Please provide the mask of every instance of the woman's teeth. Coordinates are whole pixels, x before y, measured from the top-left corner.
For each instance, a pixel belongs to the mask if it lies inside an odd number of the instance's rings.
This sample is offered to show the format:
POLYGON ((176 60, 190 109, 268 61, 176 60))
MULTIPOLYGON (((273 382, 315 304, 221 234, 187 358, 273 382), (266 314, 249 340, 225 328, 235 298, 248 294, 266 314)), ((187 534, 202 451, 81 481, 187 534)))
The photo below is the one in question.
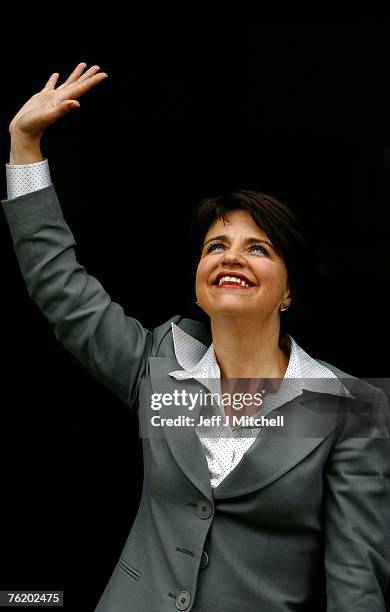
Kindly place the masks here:
POLYGON ((218 286, 219 286, 225 282, 233 282, 241 285, 248 288, 251 286, 243 280, 236 277, 226 276, 224 276, 219 279, 218 286))

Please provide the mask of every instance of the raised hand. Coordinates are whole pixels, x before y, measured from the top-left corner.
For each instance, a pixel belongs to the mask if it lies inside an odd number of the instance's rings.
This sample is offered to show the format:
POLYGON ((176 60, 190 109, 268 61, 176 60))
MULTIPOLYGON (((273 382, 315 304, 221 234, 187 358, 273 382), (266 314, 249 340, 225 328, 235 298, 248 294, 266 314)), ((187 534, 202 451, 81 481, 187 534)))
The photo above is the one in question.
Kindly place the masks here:
POLYGON ((77 66, 64 83, 56 88, 59 74, 53 72, 42 90, 32 96, 15 115, 9 125, 9 131, 11 135, 18 135, 40 139, 44 129, 72 110, 80 106, 78 98, 97 85, 107 77, 107 73, 99 72, 101 67, 94 65, 83 73, 87 65, 83 62, 77 66))

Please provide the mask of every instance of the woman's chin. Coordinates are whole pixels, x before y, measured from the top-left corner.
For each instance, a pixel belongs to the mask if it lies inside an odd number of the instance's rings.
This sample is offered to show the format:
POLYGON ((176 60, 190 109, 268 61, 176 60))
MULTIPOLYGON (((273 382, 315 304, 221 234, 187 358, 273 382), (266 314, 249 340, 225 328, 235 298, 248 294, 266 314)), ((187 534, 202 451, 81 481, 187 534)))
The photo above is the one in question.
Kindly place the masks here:
POLYGON ((209 311, 211 317, 228 316, 233 316, 237 317, 242 316, 247 316, 251 314, 252 309, 243 304, 237 303, 237 300, 221 300, 220 303, 211 305, 209 311))

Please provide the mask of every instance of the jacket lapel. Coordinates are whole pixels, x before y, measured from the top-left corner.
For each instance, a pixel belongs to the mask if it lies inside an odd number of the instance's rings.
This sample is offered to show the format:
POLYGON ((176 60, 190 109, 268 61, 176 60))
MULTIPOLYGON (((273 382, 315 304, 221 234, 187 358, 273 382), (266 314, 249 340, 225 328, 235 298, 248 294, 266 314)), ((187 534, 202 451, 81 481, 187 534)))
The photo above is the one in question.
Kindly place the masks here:
MULTIPOLYGON (((212 489, 206 456, 194 426, 185 426, 181 429, 163 424, 160 430, 156 432, 154 428, 149 435, 164 436, 177 463, 189 480, 208 498, 212 499, 212 489)), ((159 394, 168 393, 172 396, 176 390, 180 392, 184 390, 193 397, 197 397, 201 388, 204 392, 204 387, 194 379, 184 380, 177 380, 169 375, 169 372, 182 369, 175 357, 149 357, 150 385, 153 393, 159 394)), ((150 409, 147 405, 148 398, 144 404, 145 412, 148 422, 152 412, 159 415, 161 419, 177 417, 190 417, 195 424, 198 420, 202 406, 197 402, 192 410, 182 404, 178 406, 162 406, 158 412, 150 409)))
POLYGON ((314 450, 337 429, 340 417, 339 411, 340 405, 344 406, 347 399, 332 395, 304 391, 301 395, 281 406, 267 416, 274 419, 278 415, 284 415, 284 427, 280 429, 268 426, 261 429, 255 441, 236 466, 214 490, 214 498, 221 499, 247 494, 267 486, 295 466, 314 450))
MULTIPOLYGON (((280 429, 271 426, 262 428, 255 441, 237 465, 216 488, 212 489, 205 453, 194 426, 185 426, 180 430, 176 427, 163 425, 157 434, 154 427, 150 435, 164 435, 175 460, 187 477, 206 497, 220 499, 242 495, 263 487, 274 481, 301 461, 335 431, 338 423, 340 406, 344 407, 349 399, 329 394, 317 393, 304 390, 303 394, 270 413, 267 418, 274 418, 278 415, 284 415, 284 427, 280 429)), ((169 376, 169 372, 180 369, 180 365, 174 357, 149 357, 150 385, 152 392, 160 394, 184 390, 195 398, 201 389, 205 390, 202 384, 193 379, 179 380, 169 376)), ((152 410, 145 404, 145 414, 148 419, 152 413, 157 414, 162 418, 189 417, 197 424, 202 406, 197 402, 191 411, 185 406, 164 406, 157 412, 152 410)))

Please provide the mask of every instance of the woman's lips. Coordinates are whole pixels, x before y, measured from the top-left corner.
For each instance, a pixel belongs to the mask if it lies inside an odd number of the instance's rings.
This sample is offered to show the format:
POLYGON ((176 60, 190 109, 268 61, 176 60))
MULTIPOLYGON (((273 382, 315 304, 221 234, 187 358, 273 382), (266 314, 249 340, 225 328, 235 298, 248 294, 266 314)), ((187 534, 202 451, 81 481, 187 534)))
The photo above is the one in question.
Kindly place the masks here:
POLYGON ((254 288, 256 286, 247 287, 235 282, 230 282, 226 281, 218 285, 211 285, 213 286, 217 289, 226 288, 232 288, 238 290, 246 290, 246 291, 254 288))

